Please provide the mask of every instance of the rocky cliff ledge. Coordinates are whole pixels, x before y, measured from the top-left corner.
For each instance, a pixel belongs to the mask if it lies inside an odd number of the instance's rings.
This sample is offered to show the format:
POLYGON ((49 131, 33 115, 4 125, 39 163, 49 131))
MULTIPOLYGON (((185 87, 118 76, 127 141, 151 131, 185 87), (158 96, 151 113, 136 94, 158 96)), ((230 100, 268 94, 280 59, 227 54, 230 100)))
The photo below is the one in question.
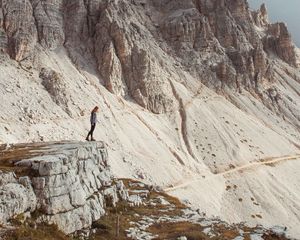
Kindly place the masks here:
POLYGON ((95 221, 105 214, 105 205, 115 205, 120 199, 124 200, 128 198, 128 193, 124 188, 123 181, 113 181, 107 162, 108 155, 105 146, 102 142, 88 143, 68 143, 53 143, 49 145, 38 144, 26 145, 20 145, 12 147, 7 147, 1 150, 0 167, 0 201, 0 224, 4 224, 10 219, 20 214, 38 212, 39 214, 38 221, 57 225, 59 229, 68 234, 84 228, 88 228, 95 221))

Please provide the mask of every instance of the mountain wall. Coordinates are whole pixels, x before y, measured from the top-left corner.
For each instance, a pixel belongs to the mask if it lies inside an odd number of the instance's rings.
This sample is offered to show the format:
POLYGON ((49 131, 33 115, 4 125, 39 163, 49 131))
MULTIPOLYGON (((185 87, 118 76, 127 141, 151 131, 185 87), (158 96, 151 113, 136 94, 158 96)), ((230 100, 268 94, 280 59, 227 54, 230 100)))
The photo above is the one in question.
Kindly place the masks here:
POLYGON ((274 67, 271 59, 266 55, 271 52, 292 66, 297 66, 296 53, 290 35, 285 24, 281 23, 272 24, 268 22, 266 9, 263 5, 258 12, 250 12, 247 1, 188 1, 183 4, 175 1, 91 1, 78 0, 74 1, 58 1, 54 2, 42 1, 16 1, 3 1, 1 5, 1 49, 18 62, 34 56, 38 46, 51 50, 65 46, 73 62, 84 61, 81 54, 94 59, 94 63, 108 90, 120 96, 129 96, 142 106, 156 113, 163 113, 173 110, 175 100, 169 80, 179 74, 178 70, 171 66, 172 59, 177 58, 184 68, 189 68, 188 72, 198 79, 203 77, 202 82, 219 90, 229 87, 233 89, 246 89, 266 98, 268 89, 261 85, 273 80, 274 67), (162 53, 170 52, 170 61, 165 61, 162 53), (208 60, 213 61, 215 66, 204 64, 208 60), (199 68, 204 68, 205 74, 201 73, 199 68), (208 55, 206 60, 203 55, 208 55))

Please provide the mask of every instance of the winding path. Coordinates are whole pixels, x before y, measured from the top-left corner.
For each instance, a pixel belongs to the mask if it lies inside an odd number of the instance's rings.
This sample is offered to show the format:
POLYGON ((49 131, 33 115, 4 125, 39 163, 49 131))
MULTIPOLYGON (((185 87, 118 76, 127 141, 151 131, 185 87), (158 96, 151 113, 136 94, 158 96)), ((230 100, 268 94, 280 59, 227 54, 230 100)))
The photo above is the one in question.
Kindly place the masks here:
POLYGON ((300 160, 300 154, 294 154, 296 155, 291 155, 278 157, 261 159, 260 161, 250 163, 239 167, 215 174, 209 177, 204 179, 203 177, 190 180, 172 187, 166 188, 163 190, 166 192, 171 192, 185 187, 194 183, 196 183, 200 181, 204 181, 208 179, 222 175, 222 176, 243 170, 252 168, 257 167, 263 165, 275 164, 280 162, 292 160, 300 160))

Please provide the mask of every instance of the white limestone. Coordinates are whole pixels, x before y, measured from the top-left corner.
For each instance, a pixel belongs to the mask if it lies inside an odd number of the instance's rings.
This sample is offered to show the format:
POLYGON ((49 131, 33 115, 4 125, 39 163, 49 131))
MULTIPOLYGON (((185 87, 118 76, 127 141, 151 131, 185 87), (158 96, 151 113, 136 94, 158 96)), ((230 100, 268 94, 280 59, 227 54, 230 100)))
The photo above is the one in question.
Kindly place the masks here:
POLYGON ((115 206, 119 199, 128 200, 128 193, 122 181, 117 181, 116 185, 113 184, 111 173, 108 166, 106 164, 108 160, 105 146, 101 143, 97 142, 91 143, 75 143, 49 144, 45 150, 34 150, 37 152, 42 151, 38 156, 16 162, 16 166, 21 167, 26 167, 35 171, 31 177, 26 176, 20 177, 15 176, 13 172, 5 173, 0 171, 0 223, 4 224, 10 219, 17 215, 38 210, 41 214, 38 220, 56 224, 64 232, 68 234, 91 226, 92 222, 96 221, 105 214, 105 209, 106 205, 110 205, 115 206))

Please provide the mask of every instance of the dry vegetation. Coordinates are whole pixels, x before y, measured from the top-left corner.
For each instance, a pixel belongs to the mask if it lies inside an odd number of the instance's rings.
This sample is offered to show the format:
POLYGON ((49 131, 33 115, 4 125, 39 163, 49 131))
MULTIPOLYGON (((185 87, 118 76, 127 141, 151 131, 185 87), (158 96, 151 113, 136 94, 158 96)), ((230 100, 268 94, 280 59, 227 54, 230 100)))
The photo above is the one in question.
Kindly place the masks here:
POLYGON ((23 214, 16 216, 11 222, 11 227, 5 230, 5 231, 1 236, 0 234, 0 239, 7 240, 63 240, 69 240, 73 239, 69 237, 62 232, 54 225, 41 224, 37 224, 35 220, 38 217, 39 213, 34 213, 30 219, 26 219, 23 214))
POLYGON ((36 228, 30 227, 32 226, 21 225, 15 229, 7 232, 3 237, 4 240, 55 240, 71 240, 71 238, 70 238, 58 230, 56 226, 52 225, 37 225, 36 228))
MULTIPOLYGON (((97 229, 95 234, 90 238, 94 240, 106 240, 108 239, 117 240, 131 239, 126 237, 126 230, 131 227, 130 222, 138 222, 145 216, 151 216, 151 218, 159 217, 163 214, 171 217, 182 216, 182 210, 188 208, 177 199, 161 192, 150 191, 150 193, 146 201, 146 205, 132 207, 124 202, 119 203, 117 207, 108 209, 109 214, 94 223, 93 227, 97 229), (151 200, 154 201, 158 197, 164 197, 170 204, 175 206, 175 208, 170 210, 167 206, 159 204, 155 206, 148 204, 151 200), (117 220, 119 217, 119 233, 118 238, 116 232, 117 220)), ((245 240, 250 240, 250 234, 254 232, 254 229, 242 225, 229 227, 222 222, 209 226, 219 235, 216 237, 211 237, 202 232, 204 228, 200 224, 196 224, 186 221, 182 221, 178 222, 168 222, 158 223, 151 226, 146 231, 157 237, 154 239, 161 240, 163 239, 168 240, 175 240, 179 237, 186 236, 188 240, 230 240, 240 235, 238 229, 243 229, 245 240)), ((264 239, 271 240, 285 240, 286 238, 278 236, 272 233, 268 233, 263 236, 264 239)), ((123 180, 127 188, 131 190, 142 190, 144 189, 136 186, 133 188, 129 183, 135 181, 124 179, 123 180)))
MULTIPOLYGON (((159 216, 162 214, 161 210, 167 210, 167 206, 157 204, 155 207, 149 204, 138 206, 130 206, 125 202, 120 202, 115 209, 111 207, 107 209, 109 213, 105 216, 93 224, 93 227, 97 229, 96 234, 93 235, 91 239, 96 240, 100 240, 115 239, 122 240, 129 239, 126 235, 126 230, 131 227, 130 222, 137 222, 141 220, 145 216, 159 216), (119 235, 117 238, 116 227, 118 217, 119 219, 119 235)), ((151 200, 155 200, 158 196, 162 196, 170 203, 176 206, 174 210, 163 213, 172 216, 176 216, 180 215, 182 210, 186 208, 179 200, 168 195, 163 193, 159 193, 154 191, 150 191, 149 195, 146 201, 147 203, 151 200)), ((138 186, 133 187, 129 183, 138 183, 138 182, 126 179, 122 179, 126 187, 132 191, 135 190, 143 190, 145 189, 138 186)))
POLYGON ((12 172, 13 171, 18 176, 30 176, 35 175, 33 171, 25 167, 16 166, 15 163, 21 160, 43 155, 43 151, 47 151, 47 154, 51 153, 51 146, 55 144, 55 142, 51 143, 43 143, 23 144, 19 144, 13 145, 9 147, 6 147, 6 145, 0 145, 0 171, 8 172, 12 172))

